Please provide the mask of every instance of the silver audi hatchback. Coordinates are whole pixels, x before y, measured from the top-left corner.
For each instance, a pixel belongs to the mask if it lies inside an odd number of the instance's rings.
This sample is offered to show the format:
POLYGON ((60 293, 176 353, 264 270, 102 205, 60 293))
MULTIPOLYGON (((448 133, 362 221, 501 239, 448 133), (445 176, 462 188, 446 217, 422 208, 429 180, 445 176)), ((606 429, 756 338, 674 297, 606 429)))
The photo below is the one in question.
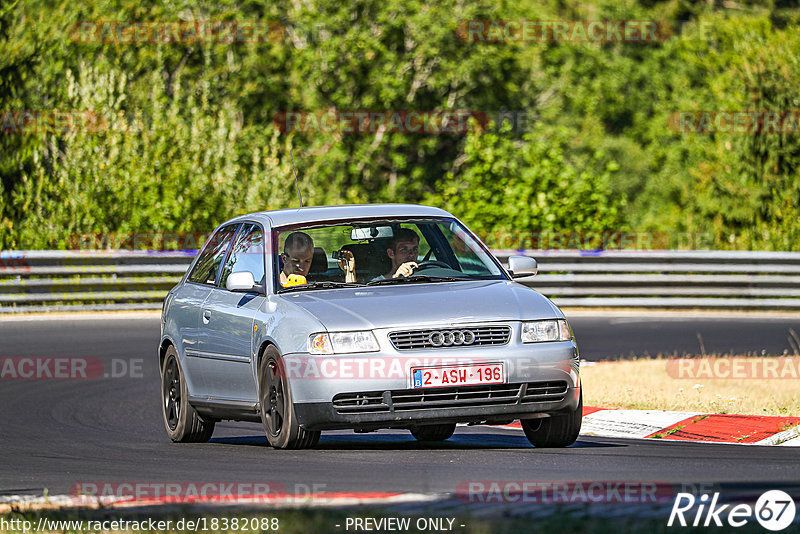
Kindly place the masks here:
POLYGON ((163 419, 169 437, 178 443, 208 441, 218 420, 261 422, 272 447, 292 449, 315 447, 323 430, 344 429, 367 432, 385 428, 404 428, 420 441, 442 441, 452 436, 458 423, 497 425, 519 420, 527 437, 536 447, 565 447, 576 441, 581 427, 582 409, 578 349, 564 314, 547 298, 514 280, 536 274, 536 261, 526 256, 510 256, 507 270, 463 223, 442 209, 412 205, 355 205, 289 209, 248 214, 226 222, 214 231, 180 282, 168 294, 163 302, 159 349, 163 419))

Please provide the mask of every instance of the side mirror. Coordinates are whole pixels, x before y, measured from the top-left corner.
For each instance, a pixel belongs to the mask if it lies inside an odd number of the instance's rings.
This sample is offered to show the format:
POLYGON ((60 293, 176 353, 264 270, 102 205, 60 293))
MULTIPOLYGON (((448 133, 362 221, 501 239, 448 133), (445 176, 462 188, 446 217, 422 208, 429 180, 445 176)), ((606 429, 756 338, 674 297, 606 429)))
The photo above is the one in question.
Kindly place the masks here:
POLYGON ((234 272, 229 275, 226 281, 226 288, 230 291, 246 291, 244 292, 259 290, 255 283, 254 278, 252 273, 248 271, 237 271, 239 272, 234 272))
POLYGON ((518 278, 536 275, 538 271, 538 266, 537 261, 533 258, 525 256, 513 255, 508 258, 508 270, 512 276, 512 278, 518 278))

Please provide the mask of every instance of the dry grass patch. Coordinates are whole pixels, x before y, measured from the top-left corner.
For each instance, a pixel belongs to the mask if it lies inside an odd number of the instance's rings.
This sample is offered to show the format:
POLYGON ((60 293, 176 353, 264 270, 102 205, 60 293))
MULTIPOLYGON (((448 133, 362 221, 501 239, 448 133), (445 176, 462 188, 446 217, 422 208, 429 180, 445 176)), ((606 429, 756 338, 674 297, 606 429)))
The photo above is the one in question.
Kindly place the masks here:
POLYGON ((787 416, 800 416, 800 357, 748 357, 717 356, 701 358, 677 359, 640 359, 592 364, 585 363, 581 369, 585 405, 606 408, 690 411, 724 414, 787 416))

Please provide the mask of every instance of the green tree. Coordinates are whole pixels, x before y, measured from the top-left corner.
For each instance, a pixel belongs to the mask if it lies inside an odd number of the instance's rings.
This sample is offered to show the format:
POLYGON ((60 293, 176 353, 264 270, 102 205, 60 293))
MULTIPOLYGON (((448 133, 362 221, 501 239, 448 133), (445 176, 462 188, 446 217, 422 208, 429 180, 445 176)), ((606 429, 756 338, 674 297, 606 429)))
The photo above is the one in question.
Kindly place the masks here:
POLYGON ((580 161, 570 161, 566 155, 571 136, 565 128, 538 130, 523 136, 522 140, 514 140, 503 133, 471 134, 467 139, 463 160, 457 170, 448 173, 428 202, 459 214, 471 228, 486 238, 489 245, 504 248, 530 248, 531 235, 544 231, 624 231, 624 199, 612 195, 610 184, 617 165, 599 153, 580 161))

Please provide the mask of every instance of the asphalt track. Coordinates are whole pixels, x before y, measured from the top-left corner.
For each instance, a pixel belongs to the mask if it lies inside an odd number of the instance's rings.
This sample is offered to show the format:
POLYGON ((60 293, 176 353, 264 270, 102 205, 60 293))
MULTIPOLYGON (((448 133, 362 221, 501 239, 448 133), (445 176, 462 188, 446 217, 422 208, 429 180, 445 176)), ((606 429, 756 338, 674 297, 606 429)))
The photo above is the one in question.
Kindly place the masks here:
MULTIPOLYGON (((225 481, 278 483, 290 491, 313 487, 326 491, 452 492, 466 481, 513 480, 558 481, 654 481, 677 484, 726 484, 736 488, 796 487, 800 477, 800 457, 794 447, 755 447, 583 437, 572 447, 560 450, 533 450, 521 432, 483 427, 460 428, 451 440, 425 449, 402 430, 360 435, 349 432, 325 433, 316 451, 279 451, 269 448, 259 425, 220 423, 210 444, 173 444, 168 440, 162 426, 159 402, 159 375, 154 354, 159 332, 157 317, 108 317, 103 318, 10 320, 0 318, 0 357, 44 357, 89 356, 103 360, 108 370, 111 359, 142 360, 141 376, 84 380, 0 380, 0 494, 66 494, 76 482, 178 482, 225 481)), ((777 355, 792 349, 785 337, 791 327, 800 333, 800 319, 679 319, 595 318, 584 316, 571 319, 585 358, 600 359, 635 353, 700 352, 696 332, 700 332, 707 352, 766 352, 777 355)))

